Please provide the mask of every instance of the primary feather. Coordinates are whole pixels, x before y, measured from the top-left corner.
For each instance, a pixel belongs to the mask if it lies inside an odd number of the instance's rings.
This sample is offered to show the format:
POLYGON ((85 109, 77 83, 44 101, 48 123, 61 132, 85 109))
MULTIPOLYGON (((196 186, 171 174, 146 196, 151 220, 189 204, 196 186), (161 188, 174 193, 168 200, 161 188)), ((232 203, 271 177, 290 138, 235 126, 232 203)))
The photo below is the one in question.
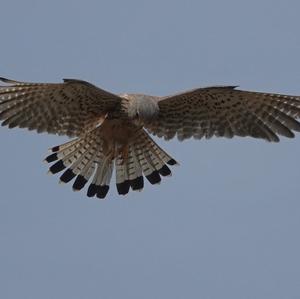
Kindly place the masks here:
POLYGON ((131 190, 141 190, 144 186, 144 176, 152 184, 160 183, 161 177, 172 175, 168 165, 174 165, 178 163, 154 142, 145 130, 167 140, 176 137, 181 141, 193 137, 197 139, 216 137, 249 136, 275 142, 279 142, 279 134, 292 139, 300 129, 300 97, 277 94, 237 90, 235 86, 220 86, 200 88, 166 97, 159 97, 140 94, 129 94, 115 95, 84 81, 66 78, 63 83, 29 83, 0 78, 6 84, 0 87, 0 118, 3 126, 26 128, 40 132, 45 132, 78 138, 62 145, 53 147, 52 152, 45 160, 53 165, 49 168, 50 173, 58 173, 64 171, 59 180, 64 183, 74 180, 73 190, 81 190, 90 181, 87 192, 88 197, 104 198, 108 192, 113 169, 116 168, 116 186, 119 194, 126 194, 131 190))

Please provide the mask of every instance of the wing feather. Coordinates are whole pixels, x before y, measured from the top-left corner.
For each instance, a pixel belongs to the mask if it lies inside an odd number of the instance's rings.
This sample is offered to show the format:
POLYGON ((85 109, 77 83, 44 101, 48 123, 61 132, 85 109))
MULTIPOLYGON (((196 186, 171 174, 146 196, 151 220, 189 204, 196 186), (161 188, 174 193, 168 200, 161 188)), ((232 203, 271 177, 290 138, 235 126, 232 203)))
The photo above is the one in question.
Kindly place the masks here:
POLYGON ((159 137, 163 137, 167 140, 176 137, 180 140, 182 140, 192 137, 199 139, 203 137, 210 138, 213 136, 222 136, 230 138, 234 136, 249 136, 275 142, 279 141, 278 135, 282 135, 290 138, 294 137, 293 131, 300 131, 300 124, 298 120, 300 117, 300 97, 285 95, 237 90, 235 86, 218 86, 214 87, 201 88, 162 98, 158 101, 159 113, 157 118, 145 124, 148 131, 159 137))
POLYGON ((64 83, 29 83, 0 78, 6 85, 0 86, 0 117, 3 126, 28 128, 30 130, 35 130, 39 132, 45 132, 62 135, 75 136, 79 136, 94 128, 108 112, 117 108, 121 101, 120 97, 99 88, 87 82, 73 79, 64 79, 64 83))

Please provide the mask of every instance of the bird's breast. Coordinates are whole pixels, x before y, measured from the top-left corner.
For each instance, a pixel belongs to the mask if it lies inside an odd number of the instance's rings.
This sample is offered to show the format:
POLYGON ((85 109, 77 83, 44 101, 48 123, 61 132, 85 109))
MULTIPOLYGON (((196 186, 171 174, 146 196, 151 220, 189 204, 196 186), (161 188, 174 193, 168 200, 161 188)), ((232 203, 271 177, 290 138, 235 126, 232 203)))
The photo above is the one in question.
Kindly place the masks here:
POLYGON ((134 136, 135 132, 139 129, 132 121, 119 119, 105 119, 103 123, 101 125, 101 134, 103 139, 108 143, 112 142, 121 145, 127 144, 130 139, 134 136))

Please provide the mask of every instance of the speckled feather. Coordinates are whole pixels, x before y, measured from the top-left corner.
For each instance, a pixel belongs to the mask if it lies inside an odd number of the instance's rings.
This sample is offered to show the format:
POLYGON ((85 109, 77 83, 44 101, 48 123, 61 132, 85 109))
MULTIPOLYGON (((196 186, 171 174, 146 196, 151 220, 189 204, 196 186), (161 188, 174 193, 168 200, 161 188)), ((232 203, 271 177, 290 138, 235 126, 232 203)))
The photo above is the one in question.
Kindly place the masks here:
POLYGON ((235 135, 240 136, 248 136, 265 139, 269 141, 279 141, 278 135, 282 135, 288 137, 294 137, 293 131, 300 131, 300 124, 296 119, 300 117, 300 97, 283 95, 243 91, 230 86, 226 87, 210 87, 197 89, 173 96, 163 98, 158 102, 159 108, 159 113, 158 118, 144 125, 150 132, 159 137, 163 137, 167 140, 177 136, 179 140, 183 140, 192 137, 199 139, 203 137, 210 138, 213 136, 222 136, 231 138, 235 135))
POLYGON ((159 97, 136 94, 115 95, 84 81, 69 79, 61 83, 26 83, 0 78, 6 85, 0 87, 0 120, 10 128, 19 127, 37 131, 77 137, 76 139, 51 149, 52 153, 44 160, 52 164, 48 171, 54 174, 62 172, 60 182, 67 183, 73 181, 73 190, 81 190, 87 185, 87 197, 105 198, 108 193, 113 170, 115 167, 117 192, 126 195, 131 190, 142 190, 144 186, 144 177, 152 184, 160 183, 162 177, 171 175, 171 171, 167 165, 174 165, 178 163, 155 143, 145 130, 167 140, 176 137, 181 140, 193 137, 197 139, 204 137, 222 136, 230 138, 234 136, 248 136, 278 142, 280 135, 293 138, 295 131, 300 131, 300 97, 236 90, 234 86, 214 87, 201 88, 167 97, 159 97))
POLYGON ((4 86, 0 86, 0 120, 3 120, 2 125, 6 125, 11 128, 16 127, 26 128, 40 132, 45 132, 62 135, 66 135, 70 137, 79 136, 92 129, 101 122, 106 113, 115 109, 119 106, 122 98, 98 88, 90 83, 81 80, 65 79, 63 83, 24 83, 0 78, 0 80, 13 85, 4 86))

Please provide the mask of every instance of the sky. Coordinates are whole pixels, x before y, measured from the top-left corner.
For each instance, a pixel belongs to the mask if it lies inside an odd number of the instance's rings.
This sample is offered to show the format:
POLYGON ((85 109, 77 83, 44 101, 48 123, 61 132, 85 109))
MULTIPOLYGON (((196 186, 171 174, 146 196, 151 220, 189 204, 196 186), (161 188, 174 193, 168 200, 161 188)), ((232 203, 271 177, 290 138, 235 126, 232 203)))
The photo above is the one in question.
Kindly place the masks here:
MULTIPOLYGON (((65 142, 67 138, 35 133, 19 129, 0 128, 0 183, 0 297, 8 299, 63 298, 145 299, 176 298, 226 299, 263 298, 300 298, 300 292, 300 204, 299 161, 300 133, 293 139, 282 138, 278 145, 249 138, 173 141, 154 140, 180 162, 180 166, 172 168, 174 176, 163 180, 159 186, 146 185, 142 192, 119 197, 113 184, 106 201, 88 199, 83 192, 73 192, 70 185, 58 185, 58 176, 46 176, 47 166, 42 162, 48 148, 65 142)), ((38 82, 59 82, 64 78, 76 78, 86 80, 114 93, 138 92, 156 95, 167 95, 187 89, 210 85, 239 85, 241 89, 300 95, 300 74, 299 1, 256 0, 248 1, 189 0, 65 1, 12 0, 1 3, 0 18, 1 31, 0 64, 0 76, 20 80, 38 82)))

